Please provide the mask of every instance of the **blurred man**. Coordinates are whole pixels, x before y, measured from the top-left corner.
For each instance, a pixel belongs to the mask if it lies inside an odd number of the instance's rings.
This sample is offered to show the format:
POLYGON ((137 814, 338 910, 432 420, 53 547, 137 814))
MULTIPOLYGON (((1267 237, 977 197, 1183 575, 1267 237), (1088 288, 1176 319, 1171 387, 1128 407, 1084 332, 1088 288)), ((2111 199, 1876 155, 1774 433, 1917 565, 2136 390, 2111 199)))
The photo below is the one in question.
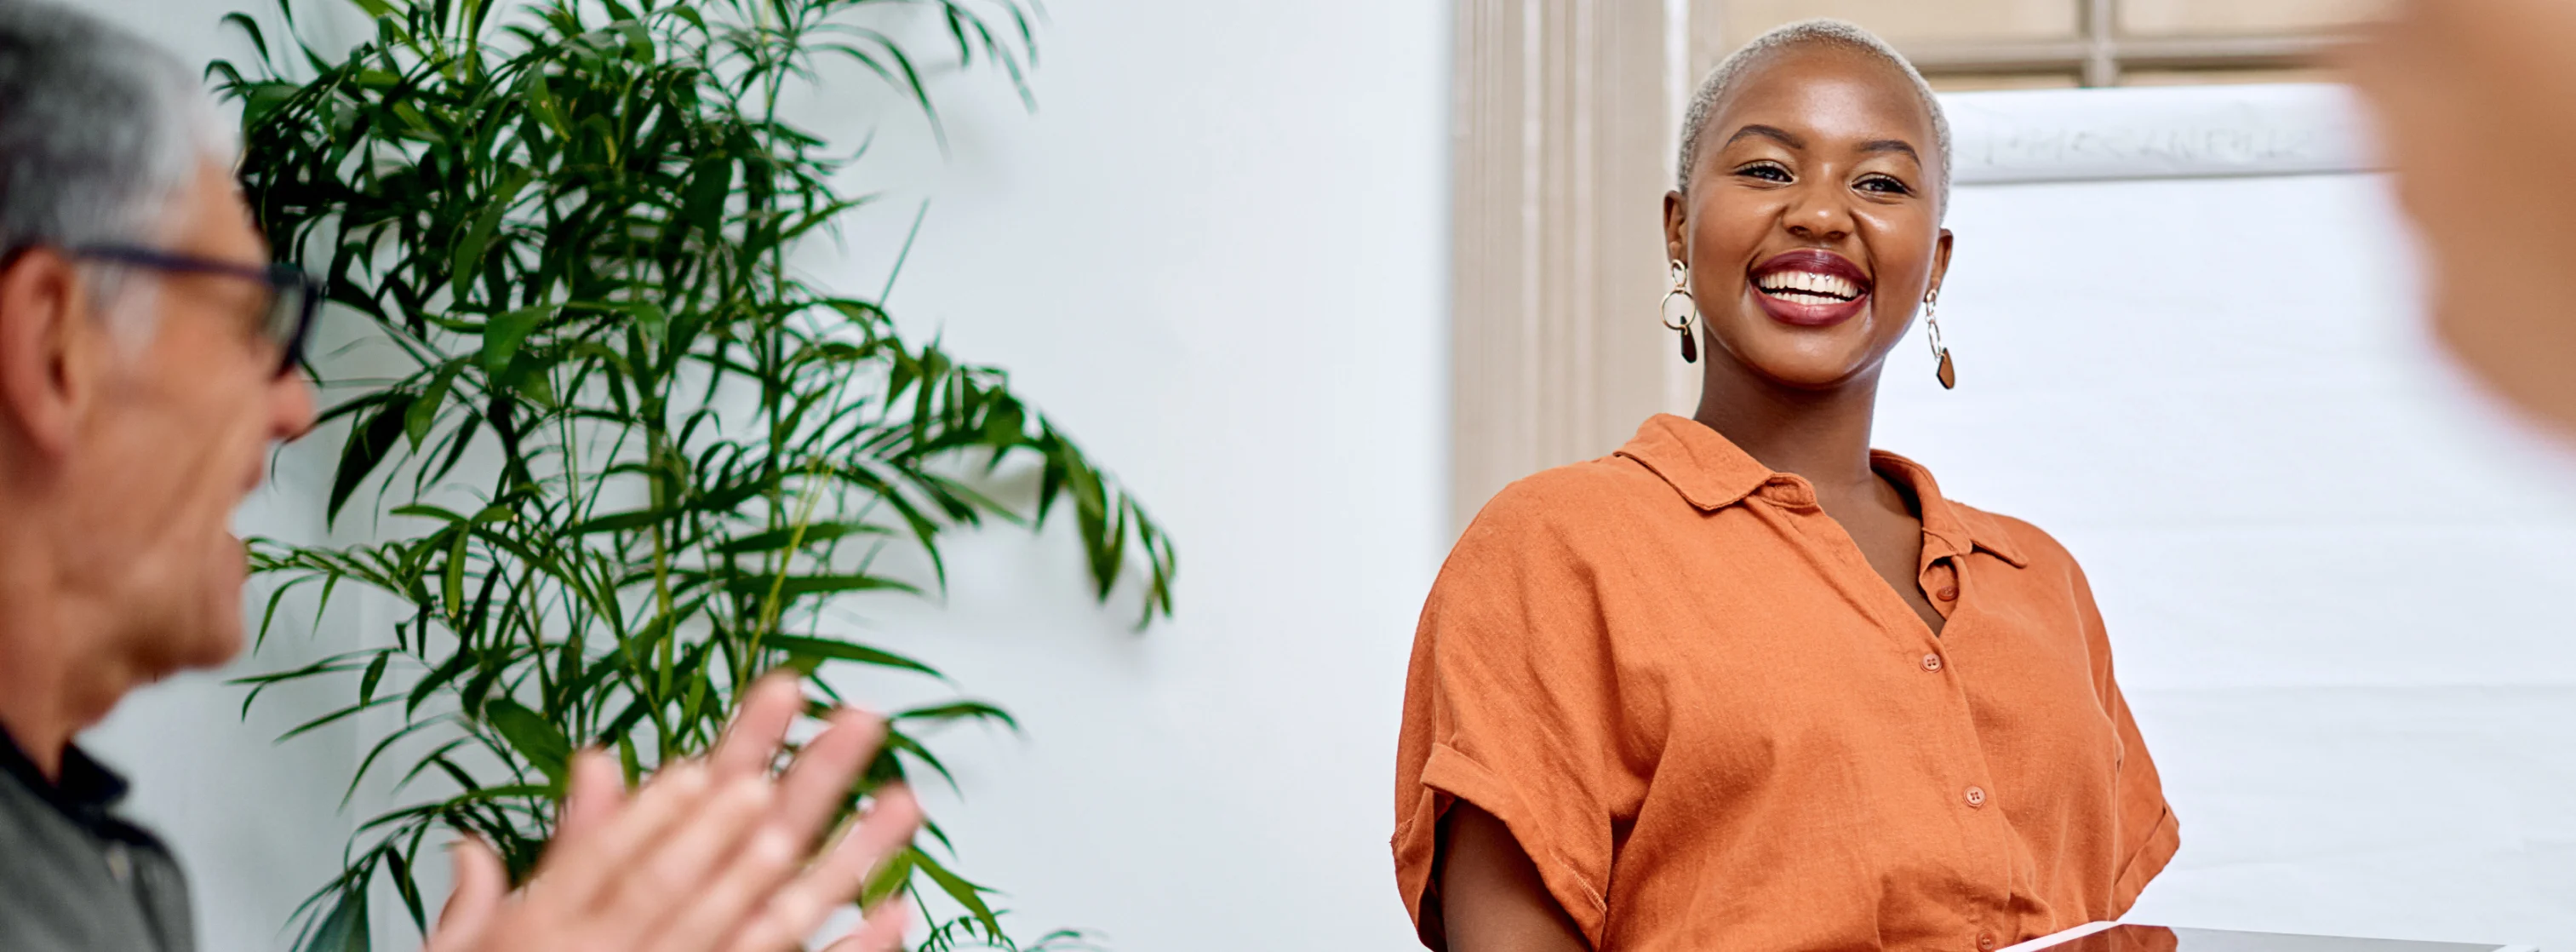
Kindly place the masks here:
MULTIPOLYGON (((187 885, 165 845, 112 810, 126 785, 72 743, 134 689, 178 671, 222 665, 243 647, 244 548, 227 530, 232 509, 262 480, 266 450, 314 425, 313 396, 295 370, 317 297, 300 273, 267 264, 267 250, 227 172, 231 148, 189 71, 166 53, 71 10, 25 0, 0 0, 0 948, 13 952, 181 952, 194 948, 187 885)), ((883 736, 874 718, 843 713, 782 778, 767 769, 803 700, 792 678, 756 687, 725 743, 705 762, 670 769, 628 799, 615 767, 593 751, 576 763, 561 829, 525 894, 511 895, 492 851, 469 841, 456 852, 456 890, 429 945, 435 952, 639 949, 678 952, 789 950, 856 894, 876 861, 908 842, 920 815, 905 791, 882 792, 870 817, 808 865, 813 840, 883 736)), ((900 941, 900 918, 877 915, 841 948, 875 950, 900 941)))
POLYGON ((2576 433, 2576 189, 2568 188, 2565 169, 2576 152, 2576 4, 2563 0, 2411 0, 2377 28, 2354 58, 2356 80, 2378 113, 2382 142, 2398 173, 2399 199, 2416 224, 2432 264, 2434 317, 2445 342, 2499 394, 2568 432, 2576 433))

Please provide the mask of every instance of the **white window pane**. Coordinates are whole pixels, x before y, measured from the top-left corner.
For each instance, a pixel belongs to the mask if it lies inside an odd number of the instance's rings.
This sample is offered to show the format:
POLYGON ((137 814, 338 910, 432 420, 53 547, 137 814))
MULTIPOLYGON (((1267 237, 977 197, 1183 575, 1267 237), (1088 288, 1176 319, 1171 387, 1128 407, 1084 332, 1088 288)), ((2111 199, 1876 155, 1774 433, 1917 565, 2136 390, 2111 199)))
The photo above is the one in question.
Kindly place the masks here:
POLYGON ((1723 4, 1724 34, 1730 49, 1775 26, 1800 19, 1827 16, 1851 20, 1894 42, 2042 39, 2071 38, 2077 34, 2078 0, 1730 0, 1723 4))
POLYGON ((2385 0, 2117 0, 2120 7, 2119 28, 2130 35, 2189 35, 2302 32, 2334 29, 2369 19, 2386 8, 2385 0))
POLYGON ((2203 85, 2234 85, 2276 83, 2327 83, 2343 81, 2339 71, 2322 68, 2306 67, 2250 70, 2219 69, 2205 70, 2161 70, 2129 72, 2120 76, 2120 85, 2129 86, 2203 85))
POLYGON ((2071 72, 2063 74, 1938 74, 1926 78, 1938 92, 1953 92, 2030 89, 2073 88, 2080 85, 2079 76, 2071 72))

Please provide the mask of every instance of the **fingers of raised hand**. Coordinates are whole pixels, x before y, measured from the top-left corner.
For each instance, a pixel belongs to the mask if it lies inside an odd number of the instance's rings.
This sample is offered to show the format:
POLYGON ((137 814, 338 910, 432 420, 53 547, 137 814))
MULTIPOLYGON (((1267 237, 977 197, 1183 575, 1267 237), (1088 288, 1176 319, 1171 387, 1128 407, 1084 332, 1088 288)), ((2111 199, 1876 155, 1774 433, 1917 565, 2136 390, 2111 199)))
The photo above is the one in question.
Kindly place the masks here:
MULTIPOLYGON (((853 902, 865 887, 869 874, 910 843, 921 823, 922 811, 910 791, 901 785, 890 785, 878 791, 867 814, 797 878, 775 892, 756 917, 743 928, 727 952, 772 952, 796 948, 801 940, 818 929, 833 912, 853 902)), ((899 939, 900 922, 892 927, 899 939)))
POLYGON ((604 909, 637 939, 658 934, 661 925, 706 897, 722 880, 770 810, 775 789, 762 777, 745 777, 721 783, 684 821, 675 824, 614 883, 604 909))
POLYGON ((450 851, 454 887, 439 916, 437 928, 428 938, 423 952, 473 952, 481 947, 482 940, 500 914, 507 891, 507 873, 498 855, 478 838, 469 837, 458 842, 450 851))
POLYGON ((809 843, 843 803, 858 776, 874 756, 887 734, 884 720, 866 712, 844 709, 830 716, 826 730, 806 744, 782 780, 776 820, 801 843, 809 843))
POLYGON ((704 952, 721 948, 723 943, 740 928, 747 917, 761 908, 781 883, 796 872, 802 858, 802 841, 765 824, 755 829, 714 880, 686 899, 683 908, 650 936, 652 952, 704 952))
POLYGON ((560 845, 575 842, 603 827, 622 809, 627 798, 622 769, 605 753, 596 749, 585 749, 575 754, 571 761, 566 793, 553 843, 560 845))
POLYGON ((633 871, 634 864, 675 828, 694 820, 715 786, 705 765, 685 763, 663 769, 634 796, 630 804, 578 839, 552 845, 541 862, 536 879, 528 885, 526 900, 537 905, 538 916, 570 919, 584 913, 633 871))
POLYGON ((774 763, 788 728, 803 710, 805 702, 797 675, 782 671, 765 675, 743 694, 737 713, 708 759, 720 778, 766 774, 774 763))

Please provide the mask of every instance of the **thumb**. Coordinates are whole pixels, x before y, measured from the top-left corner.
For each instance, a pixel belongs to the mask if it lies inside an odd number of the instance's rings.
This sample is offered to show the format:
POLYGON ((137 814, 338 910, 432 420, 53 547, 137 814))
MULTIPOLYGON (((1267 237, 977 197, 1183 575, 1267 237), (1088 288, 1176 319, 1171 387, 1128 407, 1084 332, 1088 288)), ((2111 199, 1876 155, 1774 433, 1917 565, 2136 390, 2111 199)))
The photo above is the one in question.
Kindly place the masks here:
POLYGON ((496 915, 507 892, 507 875, 499 856, 478 837, 468 835, 450 848, 453 884, 451 893, 439 916, 437 926, 424 947, 423 952, 468 952, 476 948, 496 915))

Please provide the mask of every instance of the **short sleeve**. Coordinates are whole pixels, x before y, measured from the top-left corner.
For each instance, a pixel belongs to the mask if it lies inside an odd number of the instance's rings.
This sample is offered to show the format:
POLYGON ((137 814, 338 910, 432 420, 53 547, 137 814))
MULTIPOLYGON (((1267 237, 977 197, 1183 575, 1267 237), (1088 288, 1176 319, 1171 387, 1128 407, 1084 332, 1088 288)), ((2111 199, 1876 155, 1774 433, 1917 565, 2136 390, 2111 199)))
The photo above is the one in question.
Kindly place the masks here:
POLYGON ((1464 799, 1503 821, 1536 866, 1547 888, 1597 949, 1603 938, 1615 806, 1624 786, 1617 758, 1622 721, 1600 599, 1575 540, 1547 525, 1545 507, 1522 484, 1496 498, 1467 530, 1443 567, 1421 615, 1408 674, 1396 772, 1396 829, 1392 843, 1399 888, 1426 946, 1443 950, 1434 870, 1440 816, 1455 802, 1464 799))
POLYGON ((2120 867, 2114 879, 2112 917, 2126 914, 2146 885, 2163 870, 2180 846, 2178 821, 2164 795, 2158 771, 2117 679, 2107 632, 2083 572, 2070 558, 2068 562, 2089 645, 2095 658, 2096 689, 2117 734, 2120 750, 2117 771, 2116 804, 2120 867))

